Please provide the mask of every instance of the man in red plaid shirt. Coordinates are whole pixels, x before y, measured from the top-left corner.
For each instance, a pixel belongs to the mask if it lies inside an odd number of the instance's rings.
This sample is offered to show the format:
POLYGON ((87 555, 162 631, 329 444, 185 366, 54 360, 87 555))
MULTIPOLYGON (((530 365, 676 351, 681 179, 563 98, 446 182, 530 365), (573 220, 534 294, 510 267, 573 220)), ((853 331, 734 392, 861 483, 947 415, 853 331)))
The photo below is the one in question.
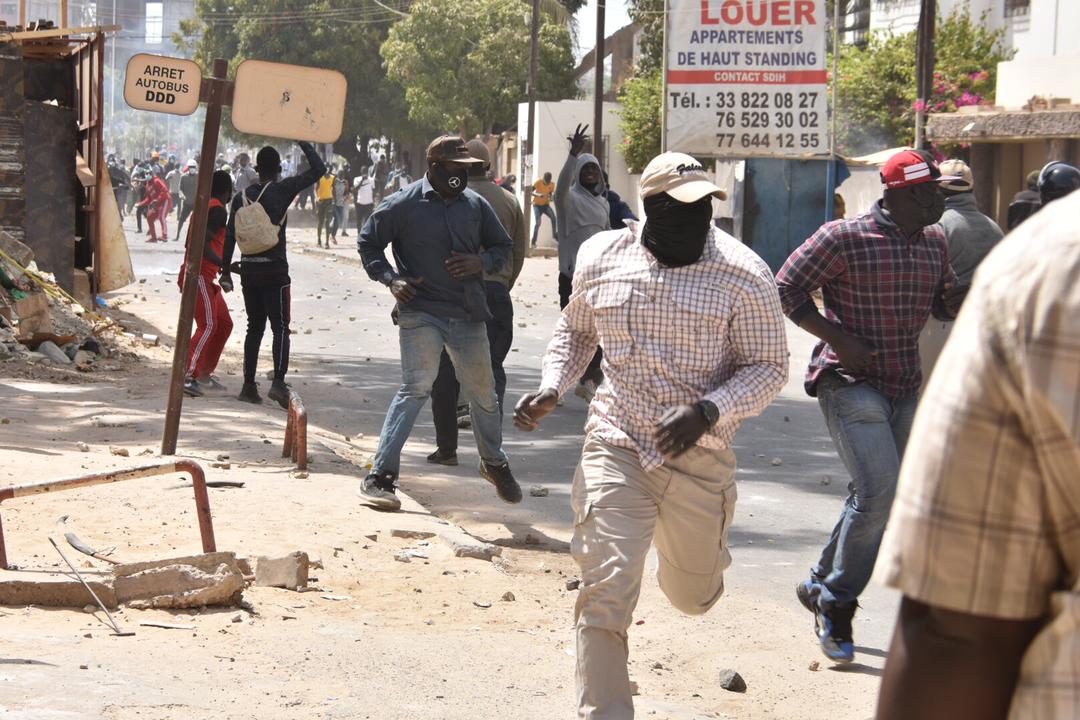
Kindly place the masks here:
POLYGON ((800 602, 815 615, 815 627, 824 654, 834 662, 850 662, 855 654, 851 626, 858 598, 870 579, 894 495, 901 461, 923 382, 917 338, 931 314, 942 320, 954 319, 967 288, 959 286, 949 262, 947 244, 939 222, 945 206, 938 182, 944 179, 930 154, 907 149, 891 157, 883 169, 884 196, 869 212, 852 219, 828 222, 790 256, 776 278, 784 311, 795 324, 821 339, 813 352, 804 386, 809 395, 817 396, 836 448, 851 477, 844 509, 816 566, 796 590, 800 602), (824 315, 819 312, 810 295, 820 288, 824 297, 824 315))

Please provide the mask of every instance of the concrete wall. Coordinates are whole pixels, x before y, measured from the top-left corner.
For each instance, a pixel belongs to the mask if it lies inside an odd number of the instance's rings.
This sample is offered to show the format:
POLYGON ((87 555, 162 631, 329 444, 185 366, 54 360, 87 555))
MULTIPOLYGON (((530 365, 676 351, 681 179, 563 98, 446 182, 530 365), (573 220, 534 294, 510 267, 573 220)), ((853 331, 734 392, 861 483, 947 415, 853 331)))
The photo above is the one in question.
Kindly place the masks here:
MULTIPOLYGON (((524 188, 549 171, 555 181, 567 158, 569 145, 566 138, 572 134, 578 124, 591 125, 588 133, 592 134, 593 106, 592 101, 565 100, 558 102, 540 102, 536 104, 536 136, 534 142, 534 162, 532 172, 521 162, 517 190, 517 198, 524 208, 524 188)), ((617 112, 619 103, 605 102, 603 134, 607 142, 601 161, 610 178, 612 188, 623 197, 632 207, 636 207, 636 180, 630 177, 624 160, 618 148, 623 139, 617 112)), ((524 103, 519 105, 518 126, 521 131, 520 152, 523 157, 528 126, 528 106, 524 103)), ((542 224, 538 242, 541 247, 553 247, 555 243, 550 231, 550 224, 546 219, 542 224)))
POLYGON ((1073 104, 1080 104, 1080 52, 1074 55, 1048 58, 1020 59, 998 64, 995 104, 1008 109, 1020 109, 1033 96, 1061 98, 1071 98, 1073 104))

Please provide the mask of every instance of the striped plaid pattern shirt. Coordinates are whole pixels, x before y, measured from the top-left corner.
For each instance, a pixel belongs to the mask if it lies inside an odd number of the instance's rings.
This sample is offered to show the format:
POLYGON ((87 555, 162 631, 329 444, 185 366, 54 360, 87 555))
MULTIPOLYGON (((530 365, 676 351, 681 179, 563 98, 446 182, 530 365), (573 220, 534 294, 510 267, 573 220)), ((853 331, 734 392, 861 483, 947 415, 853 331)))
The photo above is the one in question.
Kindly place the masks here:
POLYGON ((863 376, 843 368, 832 347, 821 341, 812 353, 805 384, 807 393, 814 396, 817 379, 825 370, 833 370, 849 381, 864 380, 890 398, 904 397, 918 392, 923 381, 917 340, 932 311, 939 319, 952 320, 940 298, 945 283, 956 283, 956 277, 948 261, 948 251, 943 229, 938 225, 929 226, 910 239, 885 214, 879 201, 870 212, 854 218, 827 223, 791 254, 776 278, 785 313, 797 324, 810 312, 817 311, 810 294, 821 288, 825 303, 825 317, 848 333, 868 342, 878 353, 869 372, 863 376))
POLYGON ((761 413, 771 402, 787 380, 788 349, 779 299, 768 267, 752 251, 717 229, 712 229, 701 260, 687 267, 671 268, 660 265, 639 241, 643 224, 629 220, 627 229, 600 233, 583 244, 578 257, 570 301, 559 320, 544 359, 541 387, 565 394, 583 374, 599 343, 604 352, 602 369, 606 375, 591 404, 585 431, 615 445, 635 449, 645 470, 659 468, 664 462, 653 438, 657 421, 671 408, 707 399, 719 408, 720 420, 697 443, 705 448, 728 449, 743 419, 761 413))
POLYGON ((918 414, 902 468, 897 497, 878 564, 886 582, 917 601, 958 612, 1009 620, 1043 619, 1045 623, 1024 655, 1009 720, 1071 720, 1080 717, 1080 338, 1080 232, 1076 224, 1080 203, 1079 191, 1044 208, 1003 241, 978 268, 974 284, 924 395, 931 404, 918 414))

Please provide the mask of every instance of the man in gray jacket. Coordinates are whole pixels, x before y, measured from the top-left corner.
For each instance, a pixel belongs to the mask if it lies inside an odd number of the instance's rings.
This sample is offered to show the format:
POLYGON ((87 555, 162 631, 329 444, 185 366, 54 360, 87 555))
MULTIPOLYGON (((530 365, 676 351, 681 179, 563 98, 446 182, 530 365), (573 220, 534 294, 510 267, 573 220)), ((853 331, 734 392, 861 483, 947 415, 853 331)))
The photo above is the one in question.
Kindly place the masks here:
MULTIPOLYGON (((993 220, 979 211, 973 192, 974 187, 973 174, 969 166, 962 160, 950 159, 940 165, 942 176, 950 179, 941 181, 941 187, 946 199, 946 209, 940 222, 945 232, 948 245, 949 260, 956 274, 960 286, 970 286, 976 269, 983 259, 1003 237, 1003 231, 993 220)), ((919 344, 923 376, 925 385, 951 331, 953 323, 930 318, 920 337, 919 344)))
MULTIPOLYGON (((596 234, 610 229, 610 208, 605 193, 607 189, 599 162, 594 155, 582 152, 586 143, 588 126, 579 124, 573 136, 569 137, 570 152, 557 181, 554 200, 558 221, 557 234, 559 257, 559 285, 560 307, 565 308, 569 301, 578 252, 583 243, 596 234)), ((589 402, 603 377, 600 367, 602 353, 598 350, 578 385, 576 394, 589 402)))

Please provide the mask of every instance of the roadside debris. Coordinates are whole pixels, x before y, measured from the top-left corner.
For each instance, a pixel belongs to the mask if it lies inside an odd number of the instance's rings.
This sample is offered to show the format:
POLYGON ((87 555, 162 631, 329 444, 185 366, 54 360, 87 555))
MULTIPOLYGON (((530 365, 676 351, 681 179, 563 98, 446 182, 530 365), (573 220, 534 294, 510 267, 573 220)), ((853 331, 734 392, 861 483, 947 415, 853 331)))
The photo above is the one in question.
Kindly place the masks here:
POLYGON ((278 587, 297 591, 307 587, 309 576, 309 558, 306 552, 297 551, 280 558, 258 557, 256 561, 256 574, 255 585, 265 587, 278 587))
POLYGON ((747 688, 745 681, 739 673, 732 669, 726 669, 721 671, 718 678, 720 686, 724 689, 731 692, 740 693, 746 692, 747 688))
POLYGON ((245 579, 233 552, 216 552, 148 562, 118 565, 113 568, 114 587, 119 602, 139 609, 156 608, 189 608, 209 606, 236 606, 241 602, 245 579))

